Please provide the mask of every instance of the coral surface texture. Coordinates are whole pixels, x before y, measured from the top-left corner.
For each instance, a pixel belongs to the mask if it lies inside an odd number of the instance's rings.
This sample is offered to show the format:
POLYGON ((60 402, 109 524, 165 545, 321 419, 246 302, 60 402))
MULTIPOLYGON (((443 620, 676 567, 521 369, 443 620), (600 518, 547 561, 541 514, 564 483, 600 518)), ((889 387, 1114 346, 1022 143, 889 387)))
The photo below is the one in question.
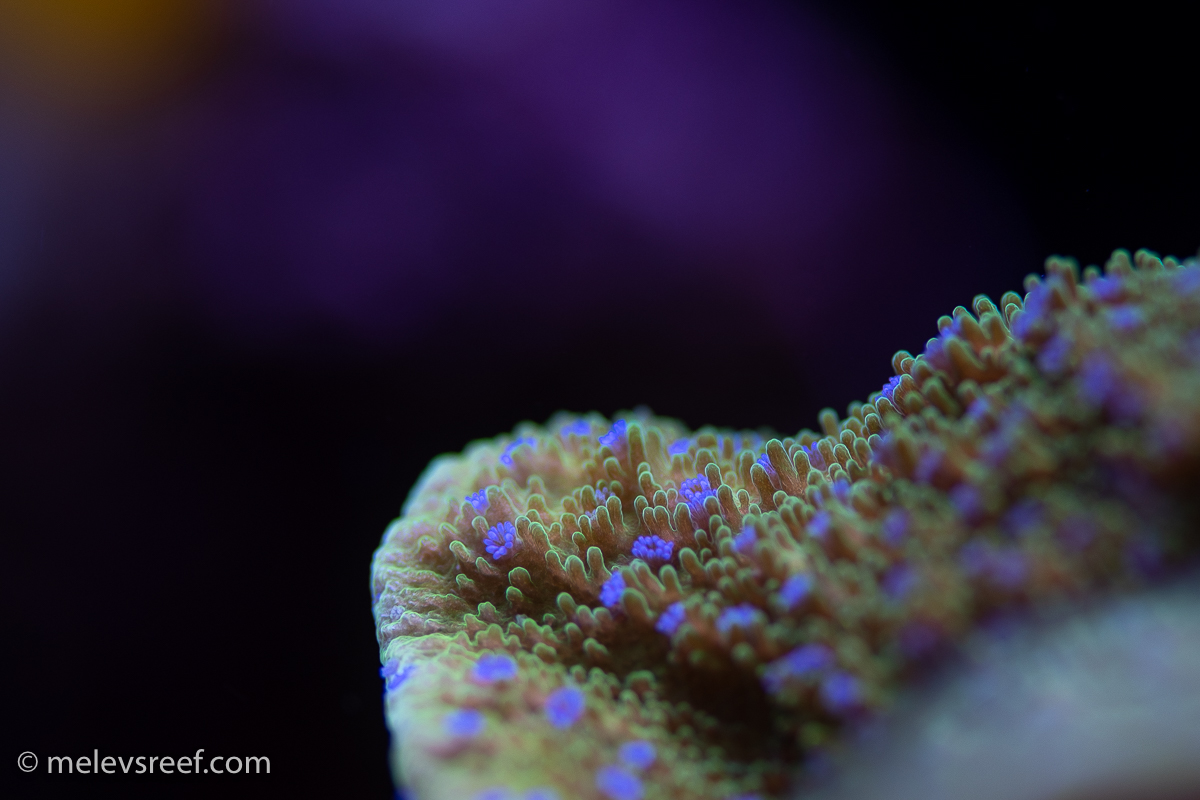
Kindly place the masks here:
POLYGON ((372 585, 395 779, 407 796, 427 800, 631 800, 665 798, 727 800, 789 796, 795 779, 846 738, 842 734, 885 710, 903 688, 990 620, 1146 585, 1167 572, 1193 549, 1200 442, 1200 263, 1118 250, 1102 270, 1051 257, 1042 276, 1026 279, 1027 294, 1007 293, 996 303, 984 296, 940 319, 922 354, 895 353, 891 380, 844 415, 823 410, 817 429, 786 436, 711 428, 691 429, 639 410, 612 419, 564 414, 432 462, 374 555, 372 585))

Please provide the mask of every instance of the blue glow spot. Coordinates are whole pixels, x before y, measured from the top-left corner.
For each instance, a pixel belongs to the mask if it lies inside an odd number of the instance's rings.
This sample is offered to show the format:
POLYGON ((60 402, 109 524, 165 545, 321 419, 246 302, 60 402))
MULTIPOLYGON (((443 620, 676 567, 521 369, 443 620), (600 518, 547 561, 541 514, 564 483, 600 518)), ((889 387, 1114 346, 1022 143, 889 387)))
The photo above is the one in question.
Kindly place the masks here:
POLYGON ((657 536, 641 536, 636 539, 630 553, 636 558, 641 558, 649 562, 665 562, 671 559, 675 542, 669 542, 657 536))
POLYGON ((635 769, 645 769, 652 765, 656 758, 656 750, 653 744, 643 739, 624 743, 619 749, 619 759, 625 766, 635 769))
POLYGON ((1036 500, 1027 498, 1019 502, 1008 511, 1003 520, 1003 525, 1010 536, 1022 538, 1044 522, 1044 516, 1041 509, 1041 504, 1036 500))
POLYGON ((586 516, 592 519, 596 519, 596 514, 599 508, 606 506, 607 501, 612 495, 611 490, 601 482, 598 482, 594 489, 596 508, 585 512, 586 516))
POLYGON ((486 488, 478 491, 465 497, 465 501, 471 504, 477 513, 481 513, 487 509, 489 504, 487 498, 487 493, 486 488))
POLYGON ((1065 370, 1068 366, 1073 347, 1069 338, 1061 334, 1052 338, 1043 348, 1038 357, 1038 367, 1046 372, 1057 373, 1065 370))
POLYGON ((759 464, 765 471, 772 484, 777 486, 778 478, 778 473, 772 464, 768 455, 764 453, 757 458, 755 463, 759 464))
POLYGON ((842 713, 860 704, 861 694, 860 684, 857 679, 843 672, 836 672, 825 679, 822 683, 820 691, 821 698, 825 706, 831 711, 837 713, 842 713))
POLYGON ((1190 265, 1175 272, 1172 281, 1176 289, 1181 292, 1188 293, 1194 293, 1200 290, 1200 270, 1194 266, 1190 265))
POLYGON ((380 673, 385 682, 385 691, 389 693, 396 691, 415 672, 416 668, 415 664, 410 664, 402 666, 399 661, 394 659, 389 661, 381 668, 380 673))
POLYGON ((507 788, 501 787, 492 787, 481 791, 474 796, 473 800, 515 800, 514 796, 507 788))
MULTIPOLYGON (((901 376, 894 376, 882 387, 882 394, 890 401, 894 404, 896 403, 894 396, 895 389, 900 385, 901 380, 901 376)), ((811 454, 810 452, 810 462, 811 460, 811 454)))
POLYGON ((596 786, 604 795, 612 800, 640 800, 644 791, 641 780, 634 775, 623 769, 613 766, 603 766, 596 772, 596 786))
POLYGON ((818 447, 812 445, 804 449, 809 458, 810 467, 819 470, 824 470, 828 466, 818 447))
POLYGON ((833 652, 826 646, 821 644, 808 644, 800 647, 768 665, 762 679, 765 686, 771 693, 777 693, 792 679, 805 677, 826 670, 835 663, 833 652))
POLYGON ((599 443, 617 452, 624 448, 627 429, 627 424, 625 420, 617 420, 613 424, 609 431, 598 438, 599 443))
POLYGON ((675 633, 686 618, 684 604, 680 601, 671 604, 662 614, 656 624, 656 630, 666 635, 671 636, 675 633))
POLYGON ((1117 278, 1098 278, 1088 285, 1100 300, 1111 301, 1117 299, 1121 296, 1123 289, 1121 281, 1117 278))
POLYGON ((672 456, 677 455, 681 455, 687 452, 690 446, 690 439, 679 439, 672 443, 671 444, 668 449, 668 454, 672 456))
POLYGON ((591 431, 590 423, 581 419, 565 426, 560 430, 564 438, 572 434, 582 437, 589 435, 591 431))
POLYGON ((442 722, 444 731, 451 736, 467 738, 472 738, 481 734, 486 726, 486 718, 481 712, 475 709, 459 709, 443 715, 442 722))
POLYGON ((518 672, 518 666, 514 658, 507 655, 486 654, 480 658, 473 668, 473 676, 476 680, 486 683, 492 683, 498 681, 514 679, 518 672))
POLYGON ((982 577, 1003 588, 1014 589, 1024 581, 1028 573, 1028 567, 1025 557, 1020 551, 1010 548, 1001 549, 979 541, 972 541, 963 546, 959 553, 959 562, 968 577, 982 577))
POLYGON ((502 464, 511 467, 514 465, 512 454, 516 449, 522 445, 528 445, 533 448, 538 442, 534 437, 520 437, 506 447, 499 459, 502 464))
POLYGON ((710 485, 708 480, 702 473, 695 478, 683 480, 679 491, 680 495, 688 505, 693 519, 698 522, 707 520, 706 511, 704 506, 706 498, 717 494, 710 485))
POLYGON ((527 791, 524 796, 524 800, 560 800, 560 795, 556 790, 544 787, 539 787, 527 791))
POLYGON ((825 539, 832 527, 831 517, 827 511, 818 511, 808 523, 808 529, 809 535, 821 541, 825 539))
POLYGON ((1011 589, 1016 588, 1025 581, 1028 573, 1028 566, 1024 555, 1017 550, 1003 550, 997 553, 990 570, 992 579, 1000 586, 1011 589))
POLYGON ((734 537, 734 546, 737 551, 747 555, 751 553, 757 541, 757 535, 753 527, 748 527, 734 537))
POLYGON ((1053 297, 1052 292, 1047 284, 1041 284, 1028 293, 1024 303, 1024 310, 1030 319, 1036 321, 1044 314, 1053 310, 1053 297))
POLYGON ((905 565, 897 565, 888 570, 884 576, 882 582, 883 591, 891 600, 899 602, 905 598, 916 587, 919 582, 917 575, 911 568, 905 565))
POLYGON ((984 513, 984 509, 982 493, 974 486, 964 483, 953 488, 950 493, 950 498, 952 503, 961 515, 969 521, 977 521, 984 513))
POLYGON ((626 586, 624 579, 620 572, 613 572, 611 576, 602 587, 599 596, 600 602, 605 606, 611 609, 617 606, 620 601, 621 593, 625 590, 626 586))
POLYGON ((978 396, 971 404, 968 409, 968 417, 974 421, 978 422, 988 416, 992 410, 992 402, 985 396, 978 396))
POLYGON ((1108 311, 1108 319, 1113 328, 1119 331, 1126 332, 1136 329, 1142 326, 1144 322, 1144 316, 1140 309, 1132 307, 1123 306, 1108 311))
POLYGON ((902 543, 908 532, 908 516, 906 512, 900 509, 895 509, 888 513, 882 524, 882 533, 884 541, 890 546, 894 547, 902 543))
POLYGON ((812 589, 812 578, 806 574, 797 574, 789 577, 780 588, 779 595, 785 606, 789 610, 793 610, 808 597, 812 589))
POLYGON ((544 709, 547 718, 552 725, 561 729, 569 728, 578 720, 585 710, 586 704, 584 694, 579 688, 572 686, 565 686, 554 690, 547 696, 544 709))
POLYGON ((484 537, 485 549, 494 560, 498 560, 513 551, 517 544, 517 533, 513 523, 505 521, 489 529, 484 537))
POLYGON ((724 609, 719 616, 716 622, 717 629, 722 633, 728 633, 735 627, 750 628, 761 615, 758 609, 750 604, 744 604, 724 609))

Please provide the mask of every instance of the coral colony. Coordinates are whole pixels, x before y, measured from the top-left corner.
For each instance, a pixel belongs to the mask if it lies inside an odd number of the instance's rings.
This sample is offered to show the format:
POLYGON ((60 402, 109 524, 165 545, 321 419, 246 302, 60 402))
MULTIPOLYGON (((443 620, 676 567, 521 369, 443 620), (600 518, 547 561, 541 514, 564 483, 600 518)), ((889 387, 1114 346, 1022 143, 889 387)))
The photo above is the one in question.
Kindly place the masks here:
POLYGON ((907 680, 986 620, 1101 591, 1115 591, 1153 581, 1193 544, 1194 483, 1200 463, 1200 264, 1117 250, 1103 272, 1051 257, 1044 278, 1027 278, 1025 297, 1009 292, 996 303, 983 296, 937 321, 939 333, 916 357, 902 350, 892 359, 895 377, 841 418, 831 409, 819 414, 819 429, 764 441, 756 434, 706 428, 691 432, 674 420, 634 412, 615 421, 567 415, 434 461, 387 532, 373 563, 373 589, 396 779, 409 797, 522 799, 769 798, 784 796, 812 758, 837 746, 840 732, 885 708, 907 680))

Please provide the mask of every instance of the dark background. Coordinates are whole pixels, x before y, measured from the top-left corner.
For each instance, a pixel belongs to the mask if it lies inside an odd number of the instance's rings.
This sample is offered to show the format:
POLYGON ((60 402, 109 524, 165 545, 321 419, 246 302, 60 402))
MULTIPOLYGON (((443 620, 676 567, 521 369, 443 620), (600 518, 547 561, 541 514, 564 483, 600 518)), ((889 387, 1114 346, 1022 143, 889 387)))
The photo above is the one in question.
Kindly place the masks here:
MULTIPOLYGON (((889 144, 878 163, 896 170, 804 237, 787 238, 812 206, 784 204, 763 234, 755 204, 724 241, 709 242, 709 211, 655 228, 639 205, 603 202, 567 147, 503 105, 491 76, 375 33, 357 39, 319 15, 302 24, 283 12, 242 13, 196 4, 186 19, 106 28, 70 2, 48 27, 9 17, 5 21, 35 45, 6 64, 0 231, 0 473, 6 757, 17 795, 230 796, 390 796, 368 579, 371 551, 430 458, 564 408, 609 414, 641 403, 690 423, 796 430, 884 383, 895 348, 919 349, 938 316, 982 291, 997 297, 1055 252, 1101 263, 1115 246, 1191 256, 1200 244, 1194 29, 1143 2, 1115 11, 1007 3, 952 11, 928 4, 841 2, 808 7, 762 6, 744 48, 784 53, 776 68, 806 69, 817 100, 889 144), (17 752, 82 756, 98 746, 102 755, 269 755, 270 778, 25 777, 11 767, 17 752), (810 20, 870 86, 822 73, 837 57, 790 61, 787 29, 810 20), (429 186, 438 189, 440 237, 389 238, 393 220, 426 219, 429 186), (354 225, 324 237, 308 233, 342 196, 354 225), (841 97, 875 103, 882 116, 840 108, 841 97), (70 39, 72 13, 102 33, 70 39), (410 180, 412 163, 427 171, 411 193, 387 188, 410 180), (345 190, 340 176, 362 175, 365 188, 345 190)), ((698 4, 716 26, 734 4, 698 4)), ((736 164, 745 143, 732 133, 726 146, 736 164)), ((670 69, 706 70, 703 58, 670 69)), ((763 183, 768 200, 788 190, 763 183)), ((822 179, 839 186, 836 162, 822 179)))

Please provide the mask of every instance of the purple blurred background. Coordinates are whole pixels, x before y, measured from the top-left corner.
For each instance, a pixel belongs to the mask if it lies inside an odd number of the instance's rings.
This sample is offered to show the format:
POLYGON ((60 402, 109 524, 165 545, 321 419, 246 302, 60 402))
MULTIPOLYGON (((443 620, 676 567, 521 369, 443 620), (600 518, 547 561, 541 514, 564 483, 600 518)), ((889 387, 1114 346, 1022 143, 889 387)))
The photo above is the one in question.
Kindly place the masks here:
MULTIPOLYGON (((27 0, 0 10, 0 391, 5 638, 13 643, 21 695, 9 698, 15 752, 242 752, 272 756, 274 775, 256 785, 185 779, 111 783, 124 797, 296 790, 387 797, 385 747, 366 577, 371 549, 421 469, 434 455, 563 408, 611 413, 640 403, 689 422, 795 430, 883 384, 895 348, 919 349, 940 315, 982 291, 998 297, 1055 251, 1101 262, 1113 247, 1149 246, 1186 256, 1199 244, 1195 131, 1184 120, 1197 63, 1178 21, 1149 7, 1081 18, 1054 4, 945 12, 931 5, 687 2, 280 0, 247 3, 27 0)), ((31 797, 99 788, 31 775, 21 786, 31 797)))

